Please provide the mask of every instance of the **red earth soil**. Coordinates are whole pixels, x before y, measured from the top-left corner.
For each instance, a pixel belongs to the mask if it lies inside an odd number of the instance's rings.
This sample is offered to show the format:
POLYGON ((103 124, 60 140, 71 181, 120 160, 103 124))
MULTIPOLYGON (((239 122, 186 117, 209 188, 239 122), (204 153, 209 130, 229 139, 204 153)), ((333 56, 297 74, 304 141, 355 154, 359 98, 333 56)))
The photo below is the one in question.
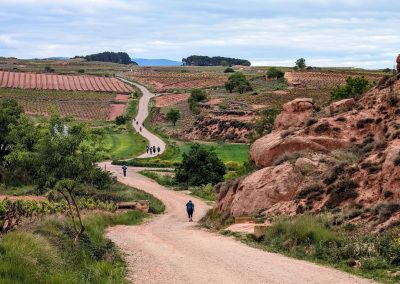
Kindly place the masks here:
POLYGON ((181 94, 173 94, 156 97, 155 102, 156 107, 164 107, 174 105, 178 103, 179 102, 189 100, 187 99, 191 96, 190 95, 189 93, 185 93, 181 94))
POLYGON ((115 120, 116 118, 117 117, 123 114, 127 105, 125 104, 111 104, 110 107, 110 111, 109 115, 108 120, 115 120))
POLYGON ((67 75, 45 74, 14 72, 0 71, 0 87, 27 89, 69 90, 74 91, 93 91, 112 92, 116 92, 125 94, 133 91, 132 87, 122 82, 115 78, 92 76, 77 76, 67 75))

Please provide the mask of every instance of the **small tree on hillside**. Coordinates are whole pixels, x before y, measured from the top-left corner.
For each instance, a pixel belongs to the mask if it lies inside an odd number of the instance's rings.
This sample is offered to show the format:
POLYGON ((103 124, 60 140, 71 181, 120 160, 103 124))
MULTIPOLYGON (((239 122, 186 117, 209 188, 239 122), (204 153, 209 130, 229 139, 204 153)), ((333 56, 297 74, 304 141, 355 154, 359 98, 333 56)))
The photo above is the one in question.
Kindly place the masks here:
POLYGON ((275 67, 271 67, 267 72, 267 78, 270 79, 282 80, 284 78, 285 72, 284 72, 280 70, 275 67))
POLYGON ((207 95, 206 95, 205 91, 198 89, 191 91, 191 95, 188 100, 189 106, 192 112, 196 113, 200 113, 200 109, 198 103, 207 99, 207 95))
POLYGON ((228 79, 228 80, 225 84, 225 89, 231 93, 235 90, 236 90, 241 94, 248 91, 252 91, 252 88, 249 81, 247 79, 243 73, 239 72, 232 74, 228 79))
POLYGON ((295 66, 301 70, 304 70, 306 67, 306 60, 304 58, 300 58, 295 62, 295 66))
POLYGON ((183 154, 183 159, 181 165, 177 168, 176 173, 176 181, 196 186, 205 185, 209 183, 214 184, 223 181, 224 174, 226 173, 226 169, 224 164, 218 157, 216 153, 212 150, 208 150, 198 144, 193 144, 191 147, 189 152, 183 154))
POLYGON ((339 100, 349 98, 356 98, 360 96, 373 86, 369 82, 369 81, 362 76, 363 77, 348 77, 346 80, 346 85, 342 86, 337 86, 331 93, 331 99, 334 100, 339 100))
POLYGON ((173 108, 169 110, 167 114, 167 119, 172 122, 175 127, 177 121, 178 121, 180 117, 180 113, 179 110, 175 109, 174 110, 173 108))

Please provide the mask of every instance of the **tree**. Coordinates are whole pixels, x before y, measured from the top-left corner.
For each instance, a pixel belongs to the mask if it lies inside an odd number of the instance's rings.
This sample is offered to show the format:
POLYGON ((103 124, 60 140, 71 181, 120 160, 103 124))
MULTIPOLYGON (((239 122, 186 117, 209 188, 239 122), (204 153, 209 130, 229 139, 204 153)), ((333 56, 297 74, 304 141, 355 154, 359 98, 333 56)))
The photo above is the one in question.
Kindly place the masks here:
POLYGON ((192 112, 197 113, 201 112, 200 111, 199 105, 198 103, 207 99, 207 95, 205 91, 198 89, 196 89, 191 91, 191 95, 188 100, 189 106, 192 112))
POLYGON ((363 77, 348 77, 346 80, 346 85, 342 86, 337 86, 331 93, 331 99, 334 100, 339 100, 349 98, 356 98, 364 93, 373 86, 369 82, 369 81, 362 76, 363 77))
POLYGON ((299 58, 295 63, 296 66, 301 70, 302 70, 306 68, 306 60, 303 58, 299 58))
POLYGON ((115 122, 117 125, 121 125, 125 124, 127 120, 125 116, 121 115, 119 116, 117 116, 115 120, 115 122))
POLYGON ((238 72, 233 74, 228 78, 228 80, 225 84, 225 89, 231 93, 236 89, 240 94, 242 94, 247 91, 251 91, 252 89, 250 83, 242 72, 238 72))
POLYGON ((182 59, 182 65, 185 66, 229 66, 236 65, 249 66, 251 65, 250 61, 242 59, 240 59, 225 57, 217 56, 213 57, 203 56, 193 55, 182 59))
POLYGON ((179 110, 175 109, 174 110, 173 108, 169 110, 167 114, 167 119, 172 122, 175 127, 177 121, 178 121, 180 117, 180 113, 179 110))
POLYGON ((14 142, 11 140, 10 133, 13 125, 17 124, 17 123, 23 112, 23 110, 18 104, 15 100, 5 100, 0 102, 0 167, 4 160, 5 156, 10 153, 10 150, 14 142))
POLYGON ((223 181, 223 177, 226 172, 226 169, 224 164, 218 157, 214 150, 208 150, 203 147, 199 144, 193 144, 190 149, 188 153, 183 153, 183 159, 181 165, 177 168, 176 173, 176 180, 180 182, 195 186, 205 185, 209 183, 214 184, 223 181))
POLYGON ((275 79, 280 80, 284 78, 285 72, 284 72, 280 70, 275 67, 271 67, 267 72, 267 78, 271 79, 275 79))
POLYGON ((101 53, 88 55, 84 57, 87 61, 93 61, 110 62, 122 64, 133 64, 137 65, 137 63, 132 61, 129 55, 125 52, 103 52, 101 53))

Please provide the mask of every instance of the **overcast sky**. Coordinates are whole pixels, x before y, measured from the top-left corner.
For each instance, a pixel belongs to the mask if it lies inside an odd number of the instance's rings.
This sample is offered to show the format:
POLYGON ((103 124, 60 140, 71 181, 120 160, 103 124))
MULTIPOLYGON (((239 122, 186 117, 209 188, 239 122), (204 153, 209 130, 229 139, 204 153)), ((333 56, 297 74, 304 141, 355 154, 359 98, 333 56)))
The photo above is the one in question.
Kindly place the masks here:
POLYGON ((400 52, 400 0, 246 0, 242 1, 232 0, 52 0, 0 0, 0 56, 10 56, 25 58, 84 55, 104 51, 127 51, 131 57, 181 59, 190 55, 218 55, 248 59, 255 65, 273 65, 292 66, 297 58, 305 57, 309 66, 352 66, 368 68, 380 68, 393 67, 396 54, 400 52))

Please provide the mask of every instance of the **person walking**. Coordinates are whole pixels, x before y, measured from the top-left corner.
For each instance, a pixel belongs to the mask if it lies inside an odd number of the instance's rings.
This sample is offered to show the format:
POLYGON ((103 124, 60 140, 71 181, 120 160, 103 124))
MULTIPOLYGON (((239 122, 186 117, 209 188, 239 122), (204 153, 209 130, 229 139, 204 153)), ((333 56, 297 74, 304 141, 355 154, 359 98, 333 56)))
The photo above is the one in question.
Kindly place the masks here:
POLYGON ((149 146, 146 146, 146 152, 148 155, 149 151, 149 146))
POLYGON ((123 165, 122 168, 124 177, 126 177, 127 170, 127 166, 125 165, 123 165))
POLYGON ((156 148, 157 147, 153 146, 153 153, 156 154, 156 148))
POLYGON ((190 199, 189 201, 186 205, 186 208, 188 216, 189 222, 193 222, 194 205, 194 204, 190 199))
POLYGON ((150 149, 149 152, 150 150, 150 155, 152 155, 152 147, 148 148, 150 149))
POLYGON ((140 133, 142 131, 142 127, 140 127, 140 133))
POLYGON ((158 145, 157 150, 158 154, 160 154, 161 149, 158 145))

